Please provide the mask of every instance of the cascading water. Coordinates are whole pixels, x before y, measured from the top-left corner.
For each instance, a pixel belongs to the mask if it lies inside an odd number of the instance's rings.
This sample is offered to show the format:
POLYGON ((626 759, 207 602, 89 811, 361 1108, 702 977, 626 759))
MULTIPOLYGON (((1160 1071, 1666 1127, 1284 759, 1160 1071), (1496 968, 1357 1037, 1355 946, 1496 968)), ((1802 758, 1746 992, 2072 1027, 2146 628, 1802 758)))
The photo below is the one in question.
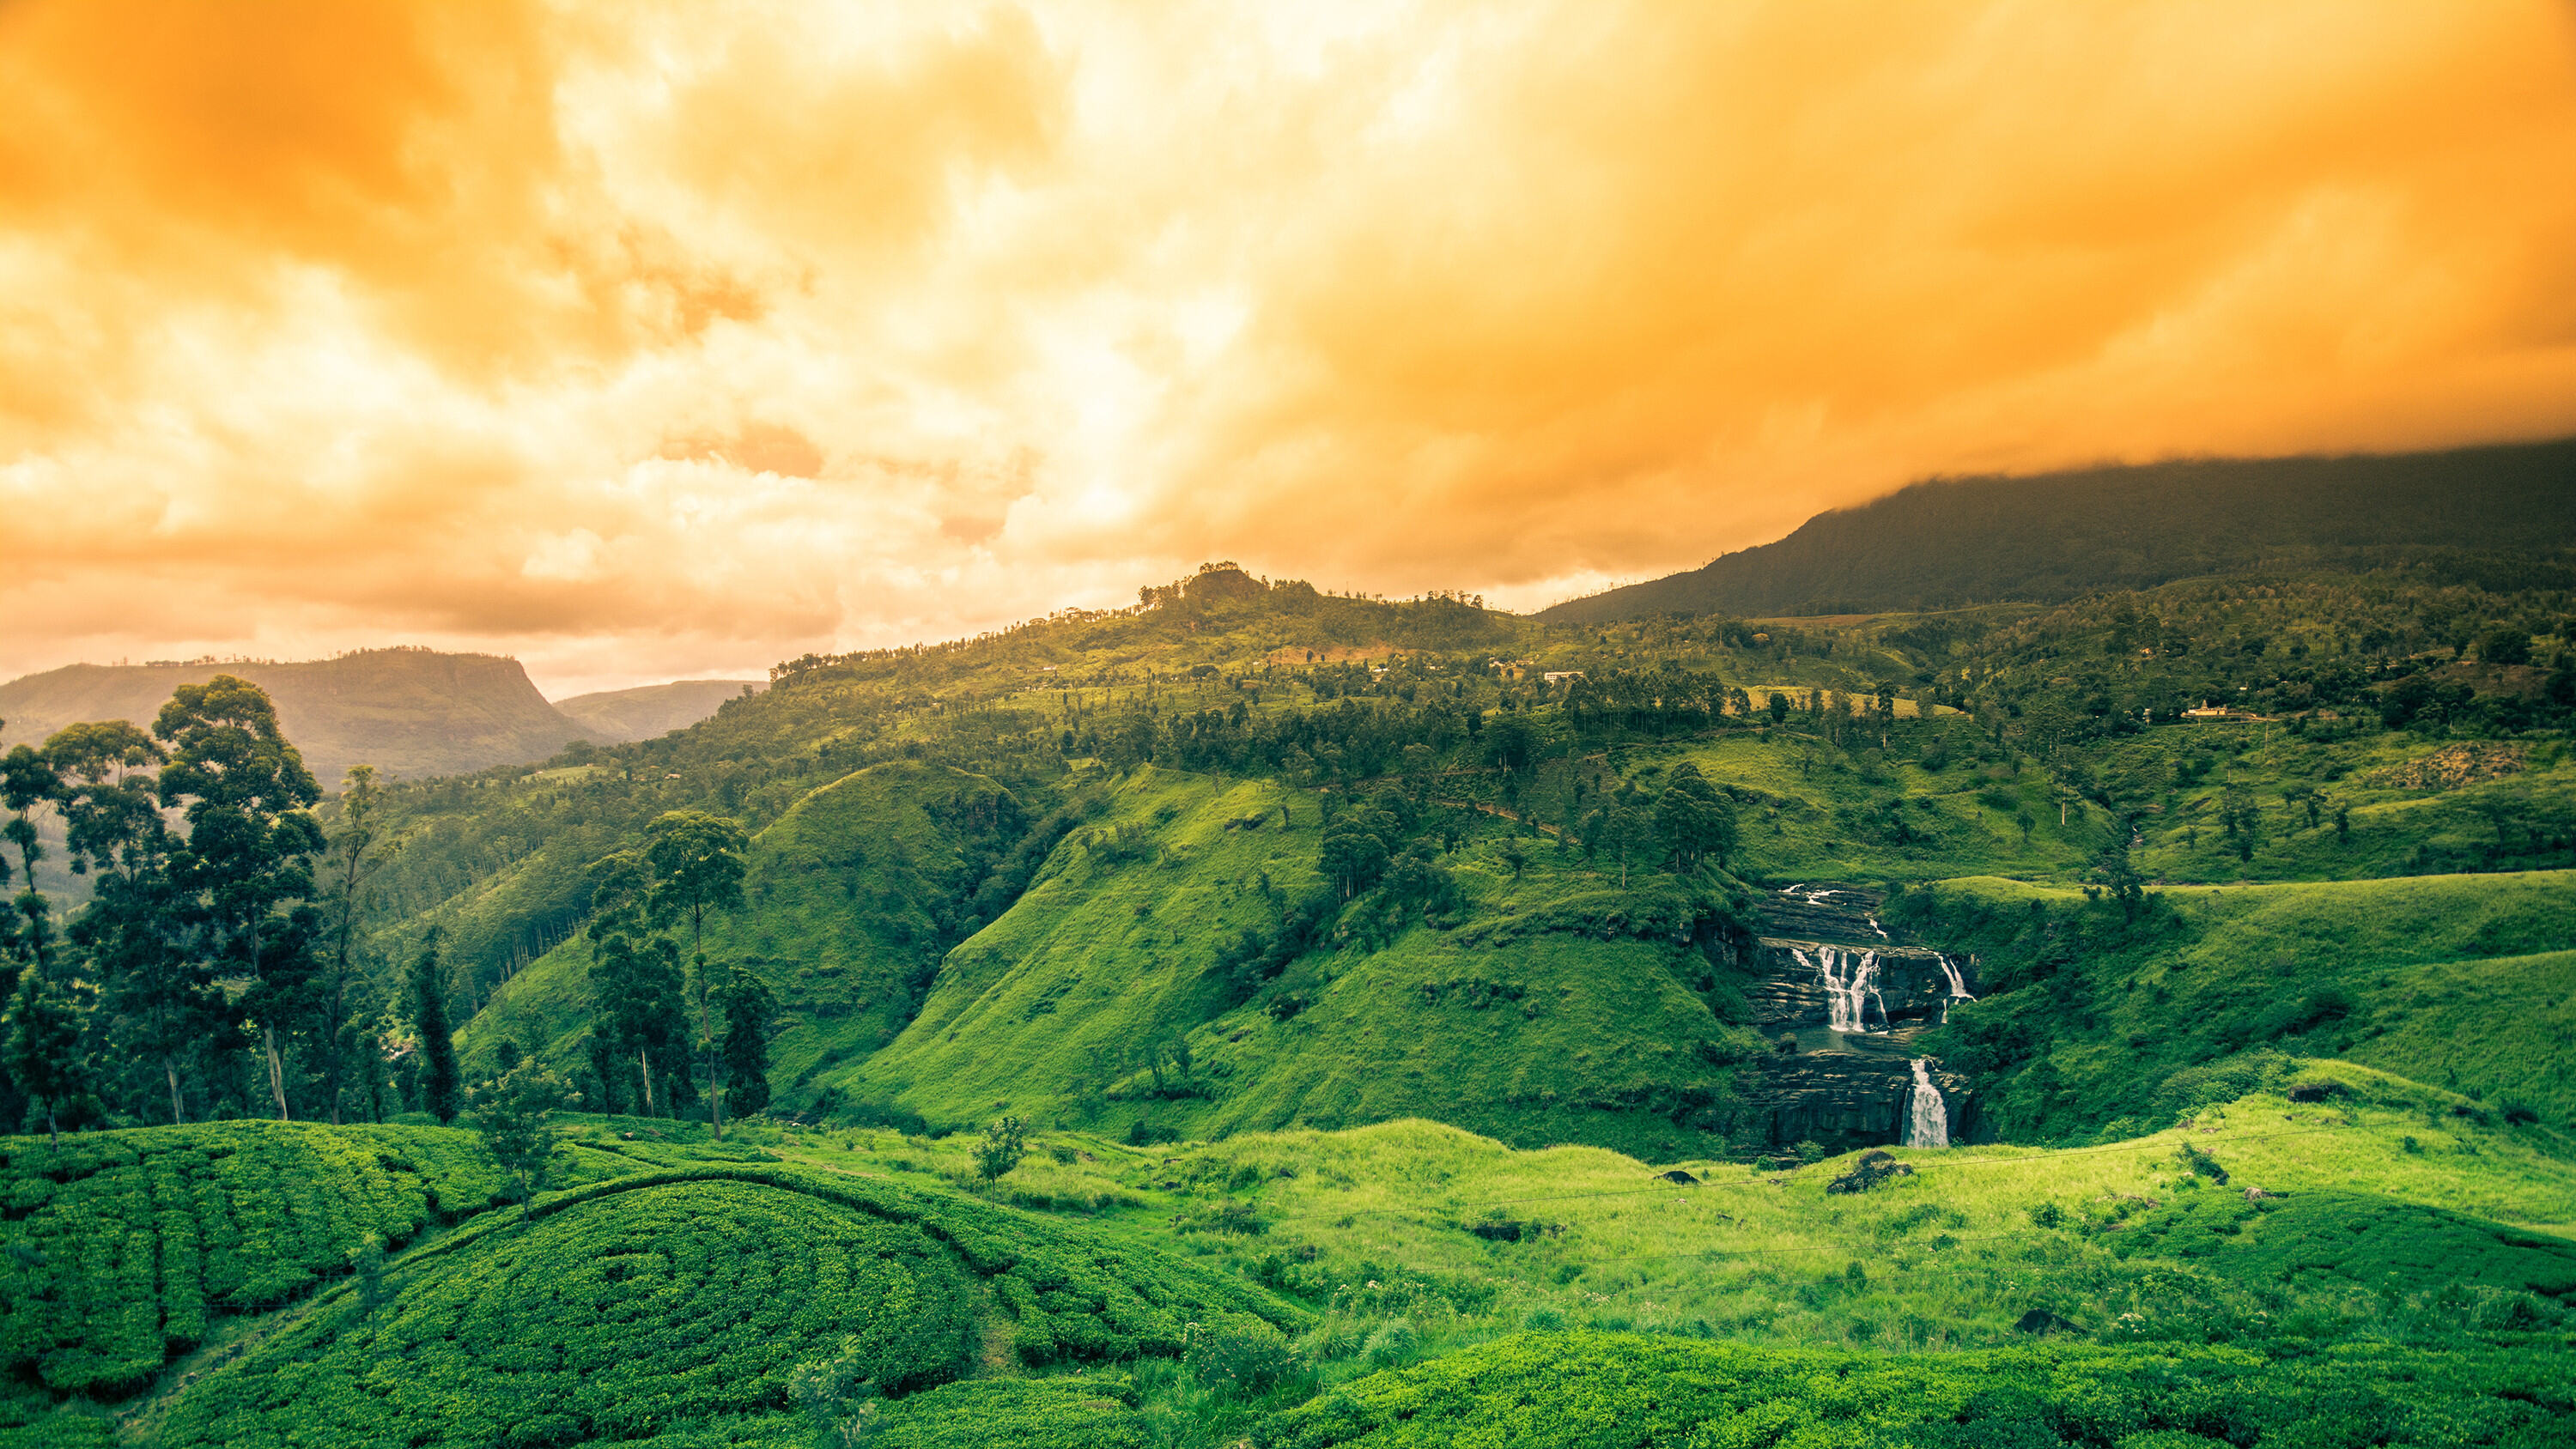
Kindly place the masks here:
POLYGON ((1974 1000, 1973 995, 1965 988, 1962 976, 1955 961, 1945 954, 1941 954, 1938 958, 1948 978, 1951 998, 1958 999, 1974 1000))
MULTIPOLYGON (((1828 999, 1829 1029, 1847 1034, 1866 1031, 1866 1001, 1879 995, 1875 988, 1877 952, 1848 953, 1834 946, 1818 944, 1814 958, 1803 948, 1791 947, 1792 954, 1809 970, 1815 971, 1828 999)), ((1882 1022, 1887 1018, 1883 1001, 1879 1012, 1882 1022)))
POLYGON ((1908 1118, 1900 1145, 1915 1147, 1945 1148, 1949 1145, 1945 1104, 1939 1089, 1931 1080, 1926 1059, 1917 1058, 1910 1062, 1914 1084, 1910 1096, 1908 1118))

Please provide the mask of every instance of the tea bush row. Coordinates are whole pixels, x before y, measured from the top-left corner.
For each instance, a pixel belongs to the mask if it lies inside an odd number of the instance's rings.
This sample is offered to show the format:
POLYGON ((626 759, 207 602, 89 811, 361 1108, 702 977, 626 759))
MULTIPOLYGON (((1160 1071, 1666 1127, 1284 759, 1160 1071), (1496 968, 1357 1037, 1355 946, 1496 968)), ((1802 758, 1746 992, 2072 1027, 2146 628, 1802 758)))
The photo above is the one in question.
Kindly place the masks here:
POLYGON ((347 1267, 350 1252, 369 1234, 398 1245, 431 1223, 487 1208, 504 1191, 503 1179, 469 1132, 435 1128, 236 1122, 83 1134, 52 1144, 25 1138, 0 1140, 0 1371, 59 1391, 129 1392, 202 1337, 212 1314, 273 1309, 347 1267))

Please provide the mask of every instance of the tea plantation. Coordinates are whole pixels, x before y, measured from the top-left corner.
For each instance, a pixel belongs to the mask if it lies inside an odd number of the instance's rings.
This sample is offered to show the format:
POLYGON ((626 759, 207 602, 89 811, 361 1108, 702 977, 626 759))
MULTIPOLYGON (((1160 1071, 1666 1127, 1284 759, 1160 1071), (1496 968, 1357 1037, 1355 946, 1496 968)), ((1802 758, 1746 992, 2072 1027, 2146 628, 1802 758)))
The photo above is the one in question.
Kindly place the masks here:
POLYGON ((426 1128, 231 1123, 72 1136, 53 1147, 38 1139, 10 1139, 0 1146, 0 1190, 5 1190, 5 1219, 0 1219, 0 1350, 11 1378, 57 1391, 129 1392, 203 1337, 213 1316, 274 1310, 348 1269, 350 1253, 369 1235, 396 1247, 430 1225, 487 1208, 503 1190, 502 1176, 466 1133, 426 1128))
POLYGON ((2531 1354, 2466 1360, 2418 1351, 2371 1349, 2284 1362, 2240 1350, 2077 1347, 1984 1351, 1937 1358, 1873 1358, 1611 1334, 1526 1334, 1358 1382, 1278 1418, 1266 1443, 1283 1448, 1515 1445, 1541 1449, 1714 1449, 1718 1446, 1951 1446, 2002 1449, 2111 1444, 2123 1449, 2213 1449, 2222 1444, 2295 1444, 2320 1448, 2567 1444, 2576 1416, 2561 1361, 2531 1354))
POLYGON ((167 1446, 311 1443, 322 1425, 348 1445, 564 1444, 650 1437, 789 1409, 797 1370, 824 1357, 878 1392, 897 1395, 983 1369, 982 1353, 1022 1368, 1180 1354, 1191 1322, 1232 1317, 1298 1327, 1305 1313, 1257 1289, 1145 1251, 1108 1247, 1084 1231, 969 1200, 915 1193, 863 1178, 786 1168, 715 1165, 644 1173, 559 1194, 538 1203, 526 1222, 504 1213, 411 1256, 372 1301, 354 1284, 186 1395, 162 1435, 167 1446))

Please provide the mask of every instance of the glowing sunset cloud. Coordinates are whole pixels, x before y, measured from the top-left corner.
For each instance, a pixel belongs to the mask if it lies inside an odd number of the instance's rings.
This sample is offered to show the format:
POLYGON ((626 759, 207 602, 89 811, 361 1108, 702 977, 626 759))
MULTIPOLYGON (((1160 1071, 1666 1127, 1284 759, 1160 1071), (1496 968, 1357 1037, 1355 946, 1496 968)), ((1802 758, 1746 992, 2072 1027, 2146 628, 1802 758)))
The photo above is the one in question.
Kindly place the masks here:
POLYGON ((702 7, 19 3, 0 6, 0 674, 88 659, 226 650, 289 656, 398 640, 519 653, 552 690, 747 668, 807 650, 952 634, 1126 591, 1210 557, 1392 594, 1454 586, 1533 606, 1597 581, 1684 568, 1926 473, 2209 452, 2398 448, 2576 431, 2576 14, 2545 3, 1380 5, 702 7))

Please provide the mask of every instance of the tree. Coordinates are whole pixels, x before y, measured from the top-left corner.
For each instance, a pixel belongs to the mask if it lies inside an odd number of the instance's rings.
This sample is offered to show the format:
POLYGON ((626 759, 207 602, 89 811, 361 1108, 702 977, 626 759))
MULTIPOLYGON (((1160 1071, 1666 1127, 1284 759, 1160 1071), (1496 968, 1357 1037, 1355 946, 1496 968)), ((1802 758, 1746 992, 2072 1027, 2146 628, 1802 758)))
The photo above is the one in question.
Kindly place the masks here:
POLYGON ((1667 856, 1678 869, 1689 870, 1706 860, 1721 865, 1737 844, 1738 824, 1732 800, 1705 779, 1695 765, 1686 761, 1674 768, 1655 805, 1655 825, 1667 856))
POLYGON ((382 792, 376 784, 374 767, 361 764, 349 769, 339 805, 339 829, 329 840, 329 858, 334 870, 329 966, 315 985, 315 1004, 318 1021, 317 1042, 323 1046, 322 1076, 324 1098, 332 1124, 341 1123, 346 1055, 344 1038, 350 1019, 350 993, 355 978, 353 954, 355 927, 365 900, 364 885, 381 863, 379 812, 382 792))
POLYGON ((58 1141, 60 1115, 64 1106, 84 1093, 87 1074, 81 1052, 83 1021, 79 1005, 66 990, 48 979, 42 967, 31 963, 20 971, 5 1021, 7 1066, 19 1089, 44 1106, 49 1141, 58 1141))
POLYGON ((2260 809, 2251 791, 2240 785, 2230 785, 2222 797, 2221 820, 2222 830, 2230 848, 2237 854, 2241 862, 2250 863, 2260 839, 2261 829, 2260 809))
POLYGON ((721 1141, 723 1128, 721 1095, 717 1086, 719 1041, 712 1022, 713 1008, 703 949, 703 921, 710 911, 739 909, 744 903, 746 835, 737 821, 696 811, 677 811, 664 813, 648 826, 644 859, 651 881, 646 907, 657 925, 686 920, 692 932, 692 960, 686 987, 698 1013, 699 1044, 710 1089, 710 1122, 714 1136, 721 1141))
POLYGON ((768 1076, 768 1031, 775 1008, 774 996, 760 978, 735 962, 717 994, 725 1025, 722 1047, 725 1075, 722 1091, 725 1102, 738 1118, 764 1111, 771 1097, 768 1076))
MULTIPOLYGON (((642 1115, 651 1116, 665 1106, 676 1112, 679 1094, 666 1090, 657 1102, 656 1079, 672 1075, 685 1079, 685 1015, 683 974, 675 943, 654 931, 646 908, 652 879, 641 855, 623 851, 594 862, 587 871, 591 912, 584 928, 593 948, 589 973, 594 1015, 592 1034, 603 1059, 613 1057, 618 1067, 631 1060, 637 1073, 637 1102, 642 1115)), ((613 1067, 601 1065, 603 1088, 613 1098, 613 1067)))
MULTIPOLYGON (((279 728, 273 704, 258 687, 228 674, 203 684, 181 684, 156 718, 152 733, 171 748, 159 785, 165 805, 187 800, 188 842, 172 859, 172 872, 185 892, 204 901, 205 937, 200 953, 225 968, 257 976, 270 957, 262 948, 262 932, 281 903, 311 895, 310 858, 325 846, 309 809, 321 796, 312 775, 279 728)), ((278 1015, 295 997, 284 990, 273 992, 259 1021, 273 1098, 281 1119, 289 1116, 280 1051, 281 1030, 298 1024, 278 1015)))
POLYGON ((1656 817, 1632 785, 1615 794, 1605 806, 1591 813, 1584 822, 1583 833, 1587 856, 1605 850, 1619 866, 1622 888, 1628 884, 1631 862, 1654 847, 1657 837, 1656 817))
POLYGON ((1389 862, 1386 843, 1356 818, 1356 812, 1335 821, 1319 848, 1319 869, 1334 881, 1345 900, 1373 886, 1384 873, 1389 862))
POLYGON ((525 1217, 534 1195, 546 1187, 556 1164, 557 1143, 545 1119, 569 1096, 568 1084, 535 1061, 524 1062, 474 1094, 471 1121, 487 1150, 512 1180, 525 1217))
POLYGON ((1791 709, 1791 703, 1785 694, 1774 690, 1769 696, 1766 708, 1771 725, 1777 726, 1785 724, 1791 709))
POLYGON ((415 1028, 420 1038, 422 1108, 444 1125, 453 1121, 462 1107, 462 1082, 448 1018, 445 988, 440 969, 439 939, 434 928, 411 973, 415 1028))
MULTIPOLYGON (((44 856, 33 814, 38 807, 58 802, 64 790, 61 774, 50 754, 21 743, 0 757, 0 801, 13 814, 0 834, 19 849, 25 885, 12 906, 26 921, 24 941, 29 958, 41 969, 46 961, 48 902, 38 888, 36 864, 44 856)), ((6 864, 0 861, 0 883, 6 882, 6 864)))
POLYGON ((2145 880, 2135 866, 2123 832, 2123 841, 2106 846, 2095 859, 2094 874, 2120 906, 2125 920, 2134 922, 2146 902, 2145 880))
POLYGON ((978 1174, 986 1182, 993 1182, 1015 1169, 1026 1153, 1026 1127, 1017 1117, 1005 1116, 990 1124, 975 1146, 974 1153, 978 1174))

